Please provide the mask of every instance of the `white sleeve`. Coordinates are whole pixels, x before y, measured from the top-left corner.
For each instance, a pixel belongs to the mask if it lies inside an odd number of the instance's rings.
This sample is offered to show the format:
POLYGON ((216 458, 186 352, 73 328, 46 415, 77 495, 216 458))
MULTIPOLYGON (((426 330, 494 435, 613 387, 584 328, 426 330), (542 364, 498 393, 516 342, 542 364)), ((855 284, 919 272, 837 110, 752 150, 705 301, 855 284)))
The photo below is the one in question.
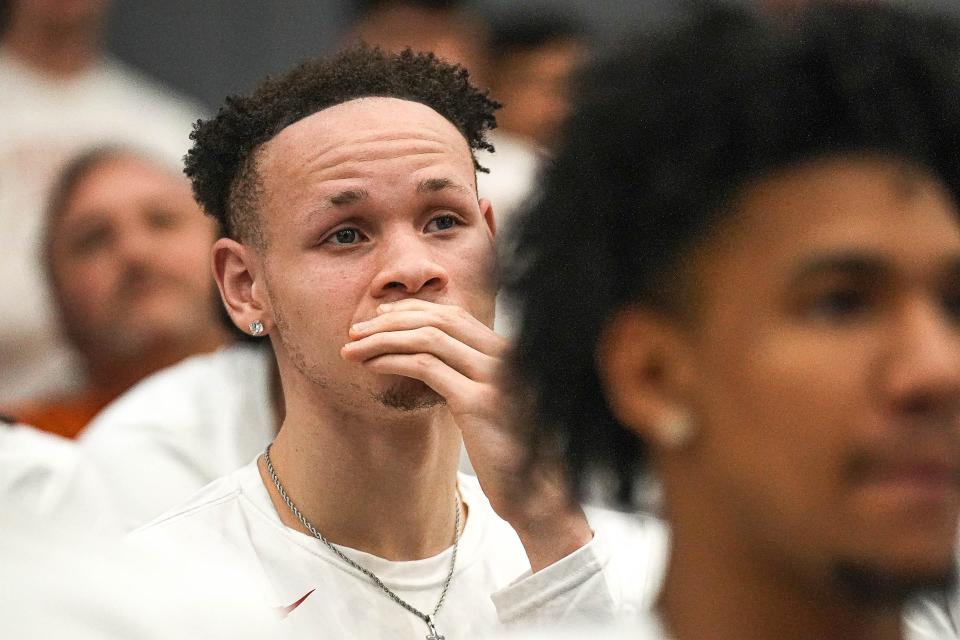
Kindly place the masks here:
POLYGON ((592 509, 588 511, 588 518, 595 531, 594 539, 573 553, 541 571, 526 574, 492 596, 501 623, 508 626, 527 625, 554 625, 572 622, 603 622, 632 618, 652 605, 660 588, 667 552, 667 529, 654 519, 592 509))
POLYGON ((955 588, 949 595, 943 594, 925 597, 921 599, 910 607, 905 615, 904 630, 906 640, 955 640, 960 637, 960 594, 955 588))

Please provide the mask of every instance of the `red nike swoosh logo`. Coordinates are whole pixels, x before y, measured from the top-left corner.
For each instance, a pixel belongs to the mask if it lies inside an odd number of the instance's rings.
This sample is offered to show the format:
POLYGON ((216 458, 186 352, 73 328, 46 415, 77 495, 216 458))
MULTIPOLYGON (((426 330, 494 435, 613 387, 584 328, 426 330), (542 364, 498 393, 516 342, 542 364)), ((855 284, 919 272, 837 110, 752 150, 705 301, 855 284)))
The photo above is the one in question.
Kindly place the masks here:
POLYGON ((275 610, 281 619, 285 618, 304 602, 316 589, 312 589, 293 603, 285 607, 276 607, 275 610))

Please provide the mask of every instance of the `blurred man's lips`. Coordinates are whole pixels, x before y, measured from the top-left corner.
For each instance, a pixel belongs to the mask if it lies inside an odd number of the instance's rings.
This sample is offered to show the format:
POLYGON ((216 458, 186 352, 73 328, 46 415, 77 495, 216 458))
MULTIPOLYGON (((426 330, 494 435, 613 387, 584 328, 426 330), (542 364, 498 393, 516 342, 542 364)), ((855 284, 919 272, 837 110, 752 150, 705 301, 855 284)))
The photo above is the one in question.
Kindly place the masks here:
POLYGON ((926 502, 941 502, 947 500, 954 500, 960 497, 960 467, 949 462, 937 460, 916 460, 907 462, 880 465, 865 478, 867 482, 891 493, 891 497, 901 497, 926 502))

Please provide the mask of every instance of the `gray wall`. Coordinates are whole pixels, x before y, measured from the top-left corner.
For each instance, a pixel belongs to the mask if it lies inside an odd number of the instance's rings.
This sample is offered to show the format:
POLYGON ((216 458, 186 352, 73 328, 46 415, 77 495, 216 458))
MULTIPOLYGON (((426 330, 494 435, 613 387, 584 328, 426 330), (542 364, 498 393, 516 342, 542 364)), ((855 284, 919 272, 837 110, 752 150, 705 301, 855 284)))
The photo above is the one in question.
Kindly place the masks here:
MULTIPOLYGON (((110 23, 108 46, 119 57, 211 107, 219 105, 225 95, 248 89, 268 73, 281 71, 306 56, 328 53, 337 46, 339 36, 349 23, 353 2, 337 0, 116 0, 110 23)), ((565 9, 575 12, 594 28, 600 40, 608 40, 634 28, 653 29, 669 19, 685 0, 470 0, 477 10, 488 15, 522 6, 534 11, 541 6, 565 9)), ((951 11, 960 15, 960 0, 900 0, 905 4, 951 11)), ((727 0, 747 4, 753 0, 727 0)))

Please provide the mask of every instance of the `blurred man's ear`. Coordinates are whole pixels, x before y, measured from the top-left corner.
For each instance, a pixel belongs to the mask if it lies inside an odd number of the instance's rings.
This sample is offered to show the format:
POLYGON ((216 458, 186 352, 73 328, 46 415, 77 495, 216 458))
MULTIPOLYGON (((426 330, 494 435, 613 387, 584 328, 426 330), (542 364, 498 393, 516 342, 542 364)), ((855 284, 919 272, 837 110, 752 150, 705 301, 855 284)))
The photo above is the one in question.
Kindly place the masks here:
POLYGON ((263 283, 259 257, 252 248, 228 238, 220 238, 212 247, 212 262, 213 272, 225 307, 232 321, 241 331, 259 336, 269 334, 274 327, 272 313, 263 283))
POLYGON ((635 307, 628 307, 618 312, 608 324, 602 335, 598 351, 598 367, 608 403, 615 417, 641 439, 655 448, 675 449, 688 443, 695 433, 688 393, 694 370, 693 355, 680 324, 659 313, 635 307))

